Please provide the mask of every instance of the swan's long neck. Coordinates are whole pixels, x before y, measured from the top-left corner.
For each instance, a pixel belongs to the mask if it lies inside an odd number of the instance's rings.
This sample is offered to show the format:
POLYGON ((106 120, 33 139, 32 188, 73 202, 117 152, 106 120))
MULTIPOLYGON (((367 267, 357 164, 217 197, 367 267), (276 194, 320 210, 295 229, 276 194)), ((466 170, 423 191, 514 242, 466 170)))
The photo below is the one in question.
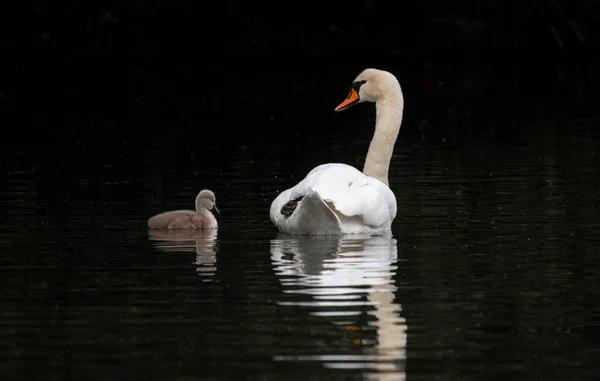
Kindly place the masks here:
POLYGON ((390 163, 402 120, 404 103, 402 93, 399 87, 396 92, 387 94, 376 102, 376 121, 375 132, 367 154, 363 170, 363 174, 377 179, 389 186, 388 175, 390 163))

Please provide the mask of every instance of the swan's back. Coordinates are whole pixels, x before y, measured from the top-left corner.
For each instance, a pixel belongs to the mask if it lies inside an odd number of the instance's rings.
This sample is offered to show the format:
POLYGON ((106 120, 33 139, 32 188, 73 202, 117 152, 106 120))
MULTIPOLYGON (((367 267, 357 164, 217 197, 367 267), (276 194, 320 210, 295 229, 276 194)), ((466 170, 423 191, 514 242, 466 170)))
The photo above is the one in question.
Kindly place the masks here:
POLYGON ((354 167, 344 164, 332 163, 319 166, 314 169, 300 182, 296 186, 281 193, 272 203, 270 213, 272 222, 284 232, 299 234, 317 234, 320 229, 322 234, 342 234, 376 232, 388 229, 396 215, 396 198, 389 188, 379 180, 366 176, 354 167), (295 211, 288 217, 281 214, 281 208, 290 200, 301 199, 295 211), (323 210, 323 217, 317 218, 315 210, 320 206, 323 210), (303 227, 308 224, 312 225, 310 229, 303 227), (332 217, 325 218, 329 212, 332 217), (306 208, 311 208, 310 214, 306 208), (313 198, 318 197, 319 202, 313 198))
POLYGON ((340 218, 360 218, 365 225, 378 226, 384 224, 386 220, 395 218, 397 205, 393 192, 381 181, 365 175, 357 169, 349 165, 338 163, 331 163, 319 166, 312 170, 302 181, 292 188, 292 198, 305 193, 310 189, 318 193, 322 199, 333 207, 340 218))

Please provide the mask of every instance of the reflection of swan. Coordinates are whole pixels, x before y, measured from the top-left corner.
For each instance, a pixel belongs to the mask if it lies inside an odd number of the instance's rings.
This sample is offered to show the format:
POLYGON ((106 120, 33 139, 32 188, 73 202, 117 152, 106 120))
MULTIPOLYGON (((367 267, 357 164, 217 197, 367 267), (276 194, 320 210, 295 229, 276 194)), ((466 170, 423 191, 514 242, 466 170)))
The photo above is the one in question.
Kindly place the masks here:
POLYGON ((401 308, 399 304, 394 302, 394 293, 396 289, 393 278, 396 267, 397 255, 396 240, 390 237, 300 237, 283 236, 271 241, 271 257, 275 272, 279 277, 287 297, 280 305, 299 305, 313 308, 312 314, 327 317, 335 323, 356 331, 363 336, 363 355, 277 356, 275 360, 314 360, 323 361, 325 366, 335 368, 360 368, 376 370, 380 372, 366 375, 371 379, 378 380, 401 380, 405 378, 404 368, 406 341, 406 321, 399 315, 401 308), (352 321, 359 321, 358 315, 372 316, 366 327, 358 328, 349 322, 350 318, 355 317, 352 321), (376 328, 376 344, 369 344, 370 326, 376 328), (312 295, 312 301, 306 301, 297 294, 312 295))
POLYGON ((152 245, 161 251, 170 252, 196 252, 196 258, 195 263, 197 266, 197 271, 204 281, 210 281, 216 270, 216 250, 217 229, 201 230, 158 229, 150 229, 148 232, 150 241, 154 241, 152 245))

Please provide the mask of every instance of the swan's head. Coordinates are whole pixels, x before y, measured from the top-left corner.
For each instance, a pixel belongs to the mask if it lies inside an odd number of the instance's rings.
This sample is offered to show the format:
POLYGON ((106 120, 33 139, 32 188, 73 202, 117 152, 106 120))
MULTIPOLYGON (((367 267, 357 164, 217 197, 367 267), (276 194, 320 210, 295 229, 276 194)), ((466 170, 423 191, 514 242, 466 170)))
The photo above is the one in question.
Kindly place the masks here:
POLYGON ((196 211, 200 211, 201 209, 205 208, 212 212, 213 214, 218 215, 220 212, 216 205, 216 198, 213 192, 209 190, 202 190, 197 196, 195 201, 196 211))
POLYGON ((400 86, 396 77, 392 74, 386 71, 369 68, 361 72, 352 83, 349 94, 345 100, 334 109, 337 112, 344 110, 354 105, 365 101, 370 102, 375 102, 392 94, 398 94, 400 90, 400 86))

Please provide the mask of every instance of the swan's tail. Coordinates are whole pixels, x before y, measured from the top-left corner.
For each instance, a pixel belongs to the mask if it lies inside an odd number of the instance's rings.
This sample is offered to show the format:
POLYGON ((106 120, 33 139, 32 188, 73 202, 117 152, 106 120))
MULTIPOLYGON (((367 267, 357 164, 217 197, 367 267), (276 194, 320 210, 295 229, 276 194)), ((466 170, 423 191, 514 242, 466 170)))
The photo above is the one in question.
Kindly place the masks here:
POLYGON ((288 233, 304 235, 328 235, 341 234, 341 228, 339 219, 335 214, 327 205, 317 192, 310 190, 303 198, 297 202, 297 206, 291 215, 287 219, 286 224, 289 229, 288 233))

